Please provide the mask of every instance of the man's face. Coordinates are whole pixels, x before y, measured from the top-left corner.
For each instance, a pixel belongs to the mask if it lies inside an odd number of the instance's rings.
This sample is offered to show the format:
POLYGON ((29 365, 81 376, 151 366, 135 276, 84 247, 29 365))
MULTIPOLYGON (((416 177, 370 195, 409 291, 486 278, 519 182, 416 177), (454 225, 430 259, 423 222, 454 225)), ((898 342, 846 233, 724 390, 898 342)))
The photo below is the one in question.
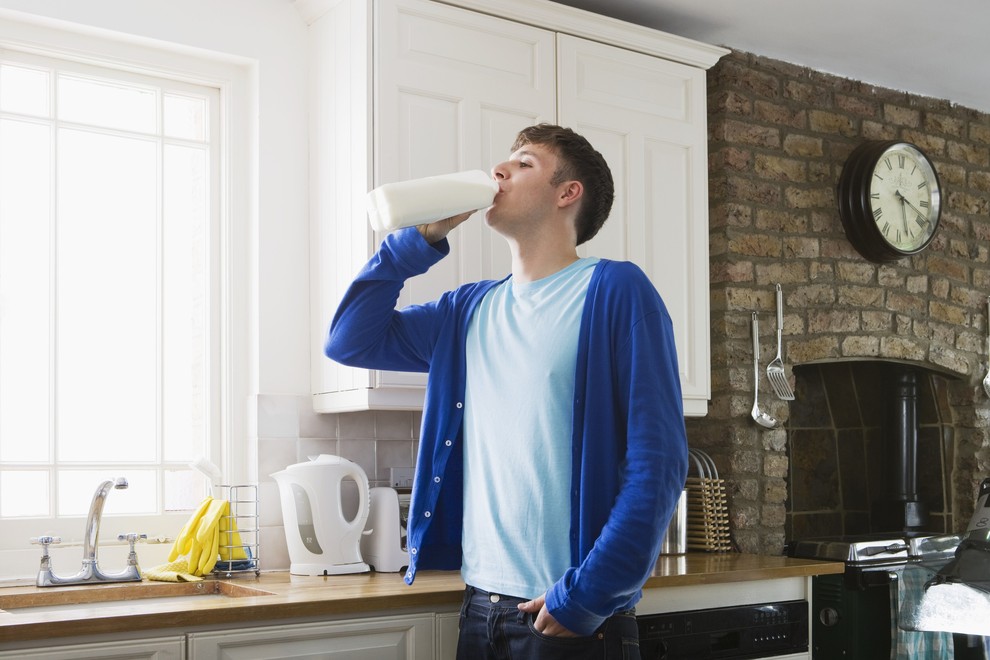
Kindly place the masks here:
POLYGON ((494 229, 505 235, 514 235, 532 228, 553 211, 556 205, 558 186, 550 184, 559 163, 556 155, 550 148, 537 144, 529 144, 521 147, 511 155, 508 160, 495 166, 491 172, 501 188, 486 216, 486 221, 494 229))

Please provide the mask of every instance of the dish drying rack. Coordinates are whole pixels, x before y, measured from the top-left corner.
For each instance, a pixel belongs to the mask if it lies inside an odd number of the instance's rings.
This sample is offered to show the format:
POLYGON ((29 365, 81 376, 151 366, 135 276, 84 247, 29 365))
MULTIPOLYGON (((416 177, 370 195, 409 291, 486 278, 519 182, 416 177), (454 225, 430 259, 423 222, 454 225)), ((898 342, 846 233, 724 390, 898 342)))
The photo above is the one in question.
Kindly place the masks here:
POLYGON ((688 491, 687 549, 713 552, 730 552, 732 548, 729 527, 729 521, 725 480, 718 477, 718 473, 713 460, 703 451, 689 448, 689 458, 693 461, 696 477, 689 472, 685 487, 688 491))
POLYGON ((223 499, 229 501, 229 514, 225 516, 226 524, 221 526, 224 531, 220 532, 218 547, 225 550, 230 560, 219 559, 211 573, 215 577, 230 578, 237 574, 252 573, 256 576, 260 576, 258 485, 214 485, 214 495, 215 499, 223 499), (240 550, 246 558, 240 559, 232 559, 240 550), (234 536, 235 530, 238 536, 234 536))

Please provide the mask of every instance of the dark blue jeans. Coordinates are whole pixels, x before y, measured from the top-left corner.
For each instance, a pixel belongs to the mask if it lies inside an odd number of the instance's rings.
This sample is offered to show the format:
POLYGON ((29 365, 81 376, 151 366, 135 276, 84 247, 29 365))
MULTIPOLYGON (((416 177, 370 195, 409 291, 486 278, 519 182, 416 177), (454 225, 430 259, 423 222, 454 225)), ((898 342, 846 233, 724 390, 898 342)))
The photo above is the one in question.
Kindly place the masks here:
POLYGON ((640 660, 638 632, 634 611, 617 613, 606 620, 590 637, 548 637, 536 631, 533 625, 536 615, 519 611, 517 605, 529 599, 498 595, 467 586, 460 614, 457 660, 640 660))

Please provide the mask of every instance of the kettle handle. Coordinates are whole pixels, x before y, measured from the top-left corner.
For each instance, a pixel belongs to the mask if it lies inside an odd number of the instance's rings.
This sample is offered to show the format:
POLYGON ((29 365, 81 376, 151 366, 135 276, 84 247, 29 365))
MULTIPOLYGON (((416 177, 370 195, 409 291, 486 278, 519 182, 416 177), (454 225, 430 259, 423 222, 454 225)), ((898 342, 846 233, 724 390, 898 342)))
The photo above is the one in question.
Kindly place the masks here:
POLYGON ((357 512, 353 520, 348 524, 352 528, 364 529, 370 509, 369 481, 365 472, 360 466, 352 462, 348 462, 346 476, 352 477, 357 485, 359 497, 358 508, 357 512))

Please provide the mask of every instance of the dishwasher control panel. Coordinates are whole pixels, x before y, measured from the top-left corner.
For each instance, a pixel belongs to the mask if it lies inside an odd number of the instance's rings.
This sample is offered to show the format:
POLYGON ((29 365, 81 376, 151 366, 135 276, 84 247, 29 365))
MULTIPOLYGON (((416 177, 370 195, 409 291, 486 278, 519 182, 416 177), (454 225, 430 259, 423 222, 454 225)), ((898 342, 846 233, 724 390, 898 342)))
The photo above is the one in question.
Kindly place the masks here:
POLYGON ((637 618, 639 627, 641 656, 645 659, 656 660, 671 658, 689 660, 706 658, 719 659, 742 659, 763 658, 808 651, 808 602, 801 600, 708 609, 642 616, 637 618))

